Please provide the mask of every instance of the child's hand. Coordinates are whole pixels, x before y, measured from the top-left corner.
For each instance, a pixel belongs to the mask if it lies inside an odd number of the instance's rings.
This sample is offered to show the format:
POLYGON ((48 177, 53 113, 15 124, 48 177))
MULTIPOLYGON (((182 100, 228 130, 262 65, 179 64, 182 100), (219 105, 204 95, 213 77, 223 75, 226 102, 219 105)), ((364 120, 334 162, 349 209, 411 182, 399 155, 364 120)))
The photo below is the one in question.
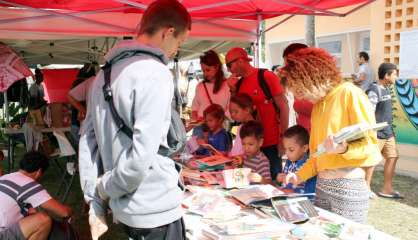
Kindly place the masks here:
POLYGON ((249 177, 250 182, 257 183, 263 182, 262 181, 262 176, 257 173, 251 173, 250 172, 249 177))
POLYGON ((343 143, 336 143, 333 136, 329 136, 325 139, 324 144, 324 146, 327 153, 336 154, 341 154, 347 151, 348 146, 347 142, 344 141, 343 143))
POLYGON ((286 174, 284 173, 279 173, 276 177, 276 181, 279 182, 284 182, 286 177, 286 174))
POLYGON ((286 185, 290 183, 294 185, 294 186, 298 185, 301 181, 301 179, 294 173, 291 173, 287 174, 285 178, 284 183, 286 185))
POLYGON ((232 166, 235 167, 236 167, 236 168, 241 166, 242 164, 242 157, 238 156, 235 156, 231 158, 233 159, 232 166))
POLYGON ((197 138, 197 140, 196 140, 198 144, 202 146, 202 145, 206 145, 207 143, 205 139, 201 138, 197 138))

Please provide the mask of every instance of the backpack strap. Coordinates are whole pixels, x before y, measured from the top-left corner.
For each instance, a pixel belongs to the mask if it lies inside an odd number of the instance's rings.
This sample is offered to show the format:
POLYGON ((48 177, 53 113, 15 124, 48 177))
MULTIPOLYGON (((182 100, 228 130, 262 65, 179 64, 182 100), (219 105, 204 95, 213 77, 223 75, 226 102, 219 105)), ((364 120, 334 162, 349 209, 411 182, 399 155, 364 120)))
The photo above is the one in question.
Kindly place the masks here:
POLYGON ((271 102, 272 103, 275 110, 279 115, 280 113, 280 109, 277 105, 273 98, 271 91, 264 77, 264 73, 266 69, 258 69, 258 81, 259 85, 262 89, 267 101, 271 102))
POLYGON ((243 79, 244 78, 240 77, 236 84, 236 93, 238 93, 242 84, 243 80, 243 79))
POLYGON ((32 207, 31 204, 25 202, 27 199, 45 189, 38 183, 33 181, 34 182, 29 182, 29 183, 22 186, 20 186, 15 183, 8 180, 0 180, 0 192, 1 192, 7 195, 15 201, 18 205, 20 209, 20 211, 23 216, 27 216, 28 214, 28 209, 32 207), (25 191, 30 190, 27 192, 25 191))
POLYGON ((155 58, 161 62, 165 62, 164 61, 161 56, 148 51, 140 50, 142 51, 128 51, 124 52, 106 63, 102 68, 104 73, 104 81, 105 83, 102 89, 105 101, 108 102, 112 116, 119 130, 126 134, 129 138, 133 139, 133 132, 126 124, 120 116, 117 111, 114 105, 113 96, 110 85, 111 79, 111 69, 113 64, 123 59, 128 58, 139 55, 148 55, 155 58))

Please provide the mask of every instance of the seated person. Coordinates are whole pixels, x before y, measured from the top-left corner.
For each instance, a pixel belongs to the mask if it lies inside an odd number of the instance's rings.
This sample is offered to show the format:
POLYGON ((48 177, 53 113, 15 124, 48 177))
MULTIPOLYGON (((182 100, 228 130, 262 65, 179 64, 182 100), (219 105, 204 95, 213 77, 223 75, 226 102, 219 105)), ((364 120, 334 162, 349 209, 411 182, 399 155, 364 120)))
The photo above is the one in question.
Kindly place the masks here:
POLYGON ((272 179, 271 180, 270 168, 270 164, 269 160, 260 149, 263 143, 263 128, 260 122, 256 121, 248 121, 241 126, 240 132, 240 136, 242 143, 243 152, 244 152, 242 159, 242 167, 250 168, 253 172, 249 177, 251 182, 257 182, 270 183, 272 179))
MULTIPOLYGON (((282 173, 279 174, 276 179, 279 182, 283 182, 287 174, 293 172, 293 173, 297 171, 301 168, 308 158, 309 142, 309 134, 307 130, 303 127, 299 125, 296 125, 291 127, 286 130, 283 136, 283 144, 285 151, 285 153, 288 159, 286 162, 282 173)), ((314 177, 296 186, 294 186, 290 183, 284 186, 285 189, 293 189, 294 192, 299 193, 315 193, 316 181, 316 177, 314 177)))
POLYGON ((230 150, 231 141, 228 132, 224 129, 225 113, 223 109, 219 104, 213 104, 205 109, 204 114, 205 124, 208 130, 207 135, 207 140, 202 129, 202 137, 198 137, 198 142, 201 147, 196 152, 196 154, 201 155, 211 155, 210 149, 214 150, 223 154, 230 150))
POLYGON ((43 175, 49 164, 46 156, 38 152, 27 152, 20 162, 20 170, 0 177, 0 202, 2 206, 0 210, 0 239, 31 239, 42 240, 47 239, 51 229, 52 223, 51 217, 48 214, 61 218, 68 218, 71 214, 71 209, 52 198, 48 193, 37 181, 43 175), (39 208, 44 211, 38 211, 34 208, 39 208))

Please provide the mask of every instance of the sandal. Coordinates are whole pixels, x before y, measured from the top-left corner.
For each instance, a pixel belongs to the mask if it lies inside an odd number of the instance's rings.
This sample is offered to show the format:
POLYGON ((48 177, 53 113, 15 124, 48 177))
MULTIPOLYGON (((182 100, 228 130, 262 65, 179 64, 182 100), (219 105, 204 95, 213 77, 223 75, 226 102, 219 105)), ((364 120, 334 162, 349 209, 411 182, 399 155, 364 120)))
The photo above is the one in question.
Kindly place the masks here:
POLYGON ((393 192, 389 194, 384 193, 380 192, 377 193, 377 195, 384 198, 399 199, 403 199, 404 197, 400 195, 400 193, 396 191, 394 192, 393 192))

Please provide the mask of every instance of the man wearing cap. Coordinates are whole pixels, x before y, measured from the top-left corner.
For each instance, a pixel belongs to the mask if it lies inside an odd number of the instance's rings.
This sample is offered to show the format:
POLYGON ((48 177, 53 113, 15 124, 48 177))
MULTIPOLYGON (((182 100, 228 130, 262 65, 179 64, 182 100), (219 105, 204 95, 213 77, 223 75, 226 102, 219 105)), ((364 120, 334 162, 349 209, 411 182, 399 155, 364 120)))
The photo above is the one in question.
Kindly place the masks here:
POLYGON ((257 112, 264 129, 264 141, 261 150, 270 159, 271 173, 272 178, 275 179, 276 175, 281 172, 282 168, 280 154, 282 148, 281 143, 281 135, 288 127, 288 118, 289 110, 283 87, 280 84, 279 78, 272 72, 267 70, 260 72, 259 69, 250 65, 251 59, 243 48, 233 48, 226 54, 226 64, 233 77, 237 77, 242 78, 231 89, 237 93, 246 93, 251 97, 256 107, 257 112), (259 83, 259 78, 263 77, 266 84, 271 93, 272 99, 269 101, 259 83), (274 101, 278 109, 276 110, 272 102, 274 101), (264 76, 257 76, 262 73, 264 76))

